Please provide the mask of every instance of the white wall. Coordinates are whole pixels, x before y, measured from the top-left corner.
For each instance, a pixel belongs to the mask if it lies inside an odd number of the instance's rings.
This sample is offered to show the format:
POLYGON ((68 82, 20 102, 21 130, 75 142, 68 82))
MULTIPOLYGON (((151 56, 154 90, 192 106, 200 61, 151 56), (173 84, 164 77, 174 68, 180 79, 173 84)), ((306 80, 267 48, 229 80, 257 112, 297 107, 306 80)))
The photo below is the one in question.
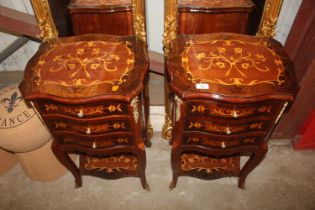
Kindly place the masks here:
MULTIPOLYGON (((147 27, 148 31, 148 39, 149 49, 156 52, 163 53, 163 47, 162 42, 164 23, 163 24, 164 16, 164 0, 146 0, 147 27)), ((280 14, 278 24, 276 30, 276 39, 283 43, 284 43, 287 37, 294 19, 302 0, 284 0, 283 6, 280 14)), ((38 47, 38 43, 33 42, 29 41, 29 42, 8 58, 4 62, 0 64, 0 71, 6 71, 23 70, 27 62, 33 54, 34 54, 38 47)), ((29 0, 0 0, 0 5, 18 10, 26 13, 33 14, 32 8, 29 0)), ((0 51, 4 49, 8 45, 15 39, 18 37, 6 34, 0 32, 0 51)))
POLYGON ((163 53, 163 44, 162 44, 164 25, 164 0, 146 0, 146 11, 147 21, 148 37, 148 41, 149 49, 156 52, 163 53))
POLYGON ((279 17, 277 26, 276 31, 276 35, 275 39, 284 44, 286 40, 291 28, 296 15, 300 6, 302 2, 302 0, 284 0, 281 11, 279 17))

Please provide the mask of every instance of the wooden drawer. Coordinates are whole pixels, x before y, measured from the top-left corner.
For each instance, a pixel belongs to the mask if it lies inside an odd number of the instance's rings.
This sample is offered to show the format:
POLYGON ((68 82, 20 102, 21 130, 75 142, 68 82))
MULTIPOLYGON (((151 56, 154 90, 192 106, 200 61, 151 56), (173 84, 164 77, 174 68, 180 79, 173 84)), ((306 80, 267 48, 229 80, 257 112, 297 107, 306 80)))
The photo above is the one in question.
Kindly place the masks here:
POLYGON ((185 125, 185 130, 188 131, 198 131, 216 134, 228 135, 239 134, 247 132, 264 132, 268 131, 270 127, 274 122, 270 120, 253 119, 243 120, 229 120, 218 118, 196 118, 188 117, 190 118, 186 120, 185 125))
POLYGON ((239 118, 265 116, 273 119, 277 117, 283 106, 283 103, 279 102, 271 101, 266 101, 254 103, 242 104, 238 104, 220 103, 213 101, 193 101, 187 103, 187 107, 186 111, 187 115, 192 116, 213 116, 230 118, 239 119, 239 118))
POLYGON ((102 33, 107 34, 121 36, 132 35, 134 34, 133 23, 133 15, 132 0, 116 0, 112 1, 96 0, 90 1, 76 0, 72 0, 68 6, 68 10, 71 17, 74 34, 102 33))
POLYGON ((185 132, 183 138, 183 144, 186 145, 197 145, 215 148, 221 148, 223 149, 236 147, 248 145, 257 145, 263 141, 265 137, 263 133, 249 133, 241 135, 234 135, 226 136, 211 134, 211 135, 196 133, 198 132, 185 132))
POLYGON ((98 117, 114 115, 127 115, 128 113, 128 105, 124 103, 110 102, 106 102, 94 104, 88 104, 90 105, 85 104, 79 105, 69 105, 61 104, 54 102, 53 102, 46 101, 38 103, 39 112, 43 115, 46 115, 59 114, 77 118, 98 117))
POLYGON ((102 178, 114 179, 121 178, 127 176, 137 176, 139 173, 139 166, 141 163, 138 158, 133 154, 123 153, 121 154, 116 154, 111 156, 97 157, 92 157, 84 155, 80 155, 80 170, 82 174, 91 175, 96 176, 102 178))
POLYGON ((68 131, 77 134, 95 135, 108 133, 115 132, 127 132, 131 131, 131 128, 129 118, 125 117, 125 118, 121 117, 111 118, 97 118, 97 120, 89 119, 81 120, 77 120, 60 116, 56 117, 49 117, 44 118, 49 128, 53 131, 68 131))
POLYGON ((219 32, 247 33, 248 29, 248 25, 250 18, 251 13, 254 5, 250 0, 221 0, 217 1, 201 0, 179 0, 178 4, 178 22, 179 34, 201 34, 219 32))
POLYGON ((187 153, 182 153, 180 157, 180 174, 187 175, 203 179, 215 179, 225 177, 234 176, 238 176, 240 172, 240 157, 233 156, 219 157, 202 154, 200 153, 191 152, 187 153))
POLYGON ((60 145, 69 146, 78 146, 95 149, 99 149, 111 147, 116 146, 129 146, 133 145, 133 135, 130 133, 121 132, 119 133, 115 133, 115 135, 111 134, 99 135, 93 135, 93 136, 81 134, 75 134, 71 132, 54 132, 54 136, 57 141, 58 139, 58 141, 60 145))

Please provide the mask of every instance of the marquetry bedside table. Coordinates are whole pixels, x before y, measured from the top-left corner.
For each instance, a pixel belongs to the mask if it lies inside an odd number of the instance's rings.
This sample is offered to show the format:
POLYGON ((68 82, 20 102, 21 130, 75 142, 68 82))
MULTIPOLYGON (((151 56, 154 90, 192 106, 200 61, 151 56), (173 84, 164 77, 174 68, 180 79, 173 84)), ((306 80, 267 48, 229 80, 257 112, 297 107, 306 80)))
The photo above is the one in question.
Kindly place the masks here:
POLYGON ((175 188, 179 176, 191 176, 203 179, 214 179, 229 176, 235 176, 239 177, 238 187, 244 188, 245 178, 263 159, 268 149, 267 142, 273 129, 286 109, 293 101, 298 89, 298 84, 295 78, 294 67, 280 44, 271 38, 254 37, 238 34, 219 33, 204 35, 181 35, 172 42, 171 52, 167 62, 169 85, 173 95, 173 123, 172 152, 171 156, 173 175, 173 179, 170 187, 175 188), (240 169, 240 157, 244 154, 251 154, 244 166, 240 169))
POLYGON ((146 160, 143 123, 145 117, 143 111, 143 97, 142 92, 148 67, 148 59, 144 42, 133 36, 125 37, 118 37, 106 35, 83 35, 72 37, 55 39, 41 45, 39 51, 29 62, 26 68, 24 78, 20 86, 23 97, 36 109, 54 137, 52 150, 61 163, 74 175, 76 184, 79 188, 82 184, 81 175, 93 175, 103 178, 114 179, 129 176, 140 177, 141 183, 144 189, 149 189, 145 176, 146 160), (69 153, 75 153, 80 155, 80 164, 79 168, 69 157, 69 153))

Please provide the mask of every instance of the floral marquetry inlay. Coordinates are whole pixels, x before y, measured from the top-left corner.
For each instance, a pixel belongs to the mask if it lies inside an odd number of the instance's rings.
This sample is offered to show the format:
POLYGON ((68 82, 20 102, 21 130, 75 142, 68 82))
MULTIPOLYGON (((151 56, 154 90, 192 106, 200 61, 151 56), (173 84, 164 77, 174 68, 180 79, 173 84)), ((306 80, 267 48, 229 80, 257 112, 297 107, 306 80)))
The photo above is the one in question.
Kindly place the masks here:
POLYGON ((121 105, 122 104, 114 104, 106 106, 104 105, 95 106, 87 107, 73 107, 61 106, 57 106, 53 104, 44 104, 45 108, 45 111, 50 112, 58 111, 58 110, 68 114, 76 115, 81 112, 83 112, 81 113, 88 116, 93 115, 98 115, 103 114, 107 112, 111 113, 112 112, 123 112, 121 105))
POLYGON ((281 77, 284 71, 284 66, 282 61, 278 54, 268 47, 266 42, 257 40, 256 42, 248 42, 237 40, 222 40, 200 41, 191 41, 186 42, 186 48, 181 56, 181 60, 182 66, 187 73, 191 82, 196 83, 215 83, 225 85, 244 85, 248 86, 260 84, 282 85, 284 81, 281 77))
POLYGON ((197 121, 190 121, 188 125, 188 129, 193 130, 197 130, 210 132, 219 133, 224 133, 229 135, 232 134, 236 133, 243 132, 249 129, 252 130, 261 130, 265 127, 264 123, 260 122, 248 124, 232 125, 227 125, 217 124, 210 121, 205 121, 201 122, 197 121))
POLYGON ((121 171, 133 171, 137 170, 138 164, 138 159, 134 156, 124 155, 120 155, 122 156, 103 158, 95 158, 87 157, 87 159, 84 166, 86 170, 98 170, 103 171, 107 173, 113 173, 116 171, 120 172, 121 171))
POLYGON ((117 91, 119 88, 125 81, 128 74, 133 68, 135 61, 135 56, 131 49, 129 49, 129 42, 123 42, 115 43, 100 41, 80 41, 73 43, 74 42, 67 43, 57 42, 51 46, 50 50, 41 55, 35 67, 36 78, 35 81, 36 85, 41 85, 54 84, 68 87, 77 86, 89 86, 103 84, 110 84, 112 87, 112 91, 117 91))
POLYGON ((241 143, 249 144, 253 144, 255 142, 255 138, 246 138, 242 139, 230 140, 224 142, 224 141, 218 139, 216 140, 206 138, 190 137, 186 139, 185 138, 185 142, 189 144, 193 144, 200 143, 207 146, 216 147, 222 147, 222 143, 223 141, 226 146, 227 147, 231 147, 241 145, 241 143))
POLYGON ((219 159, 207 157, 195 154, 184 154, 182 155, 181 156, 181 169, 185 171, 197 170, 198 171, 203 171, 207 173, 211 173, 221 171, 227 171, 231 170, 232 171, 239 166, 234 165, 237 163, 231 158, 225 158, 219 159))
POLYGON ((205 113, 216 116, 227 117, 231 117, 235 118, 244 117, 250 116, 256 113, 262 114, 263 113, 271 113, 272 107, 272 106, 265 105, 257 108, 256 106, 240 108, 238 107, 232 108, 226 107, 222 107, 215 104, 210 104, 206 106, 202 105, 193 105, 190 112, 193 113, 205 113))

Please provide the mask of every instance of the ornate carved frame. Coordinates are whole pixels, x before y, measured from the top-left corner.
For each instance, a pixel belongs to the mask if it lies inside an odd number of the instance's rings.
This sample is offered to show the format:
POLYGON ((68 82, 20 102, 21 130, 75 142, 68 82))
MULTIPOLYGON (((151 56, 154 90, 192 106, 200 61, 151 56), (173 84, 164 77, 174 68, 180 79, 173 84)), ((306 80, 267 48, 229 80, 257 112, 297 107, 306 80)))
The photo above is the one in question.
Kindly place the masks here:
MULTIPOLYGON (((283 1, 284 0, 266 0, 263 13, 258 31, 256 35, 258 36, 262 36, 275 37, 275 29, 278 18, 283 1)), ((164 54, 166 58, 169 54, 170 50, 170 44, 172 40, 176 38, 177 32, 177 10, 178 0, 165 0, 164 27, 163 41, 164 47, 164 54)), ((165 121, 162 130, 162 134, 163 138, 169 139, 171 138, 172 124, 171 115, 172 117, 170 100, 167 96, 168 90, 167 85, 167 81, 165 84, 166 93, 165 110, 166 114, 165 117, 165 121)))
MULTIPOLYGON (((51 13, 49 4, 48 0, 31 0, 32 6, 40 28, 41 32, 40 36, 43 41, 44 42, 45 42, 58 37, 58 32, 53 20, 51 13)), ((144 0, 133 0, 134 14, 134 23, 134 27, 135 33, 137 37, 144 41, 146 41, 146 35, 145 12, 145 7, 144 0)))

